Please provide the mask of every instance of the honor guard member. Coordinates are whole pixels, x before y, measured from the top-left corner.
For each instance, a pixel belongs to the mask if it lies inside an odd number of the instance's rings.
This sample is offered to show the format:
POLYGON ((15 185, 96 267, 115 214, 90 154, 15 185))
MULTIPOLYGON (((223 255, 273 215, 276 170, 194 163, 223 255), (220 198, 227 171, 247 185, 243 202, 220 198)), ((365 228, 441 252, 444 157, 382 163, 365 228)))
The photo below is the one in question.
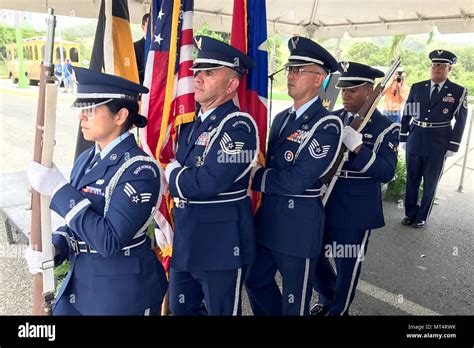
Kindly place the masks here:
POLYGON ((457 59, 453 53, 445 50, 435 50, 428 55, 432 62, 431 71, 431 80, 419 82, 412 85, 403 114, 400 141, 406 152, 407 181, 405 199, 405 217, 402 221, 402 225, 410 225, 416 228, 422 228, 425 224, 433 205, 437 185, 442 173, 446 157, 453 156, 459 149, 467 116, 467 90, 461 86, 449 80, 448 75, 457 59), (420 204, 418 203, 420 183, 423 179, 423 196, 420 204), (451 124, 455 118, 454 126, 451 124))
POLYGON ((336 87, 341 89, 344 108, 334 112, 341 117, 344 125, 343 142, 350 152, 348 160, 337 174, 338 178, 325 207, 324 248, 319 257, 314 275, 314 288, 319 294, 319 302, 311 310, 311 315, 348 315, 350 305, 353 299, 361 269, 361 263, 364 259, 371 230, 385 226, 382 205, 381 184, 389 182, 394 176, 397 164, 397 150, 400 127, 400 123, 393 123, 376 109, 360 134, 349 126, 354 116, 362 107, 373 91, 375 79, 383 77, 384 73, 369 66, 353 62, 339 62, 339 69, 341 76, 336 87), (333 257, 336 265, 336 275, 329 261, 329 257, 333 257))
MULTIPOLYGON (((30 163, 27 173, 32 187, 41 194, 51 196, 51 209, 64 218, 66 224, 53 233, 53 243, 56 249, 55 265, 60 265, 67 257, 70 262, 70 269, 57 296, 53 309, 53 315, 160 315, 162 300, 167 288, 166 276, 163 267, 151 249, 151 242, 145 231, 152 221, 157 200, 161 197, 162 179, 159 165, 139 148, 133 135, 128 130, 134 126, 141 127, 146 126, 146 119, 138 113, 138 97, 140 93, 147 93, 148 89, 122 78, 76 67, 75 71, 78 79, 77 98, 73 105, 80 109, 79 119, 85 140, 95 141, 95 146, 82 153, 75 161, 69 184, 55 165, 50 169, 35 162, 30 163)), ((41 252, 28 249, 26 256, 30 269, 41 272, 41 252)))
POLYGON ((247 265, 255 258, 255 236, 251 200, 247 195, 251 167, 256 160, 258 145, 257 126, 250 115, 239 111, 232 101, 236 94, 239 82, 245 72, 254 66, 254 62, 240 51, 218 40, 208 37, 201 36, 194 38, 199 54, 191 69, 195 71, 194 83, 195 99, 201 106, 195 121, 179 126, 176 160, 167 166, 165 173, 171 195, 174 199, 174 230, 173 253, 170 268, 170 310, 175 315, 237 315, 241 313, 241 289, 247 265))
POLYGON ((262 204, 256 216, 257 230, 257 259, 250 267, 246 279, 246 287, 254 315, 303 315, 308 314, 311 295, 312 281, 311 275, 321 248, 324 219, 324 210, 321 200, 322 177, 330 168, 341 145, 342 124, 339 117, 330 114, 323 106, 318 94, 327 76, 337 69, 337 62, 326 50, 316 43, 304 37, 293 37, 288 44, 290 52, 289 60, 286 66, 288 73, 288 93, 294 102, 293 106, 277 115, 270 130, 266 163, 266 167, 257 169, 253 180, 252 189, 263 193, 262 204), (282 275, 283 288, 281 293, 275 279, 277 270, 282 275))

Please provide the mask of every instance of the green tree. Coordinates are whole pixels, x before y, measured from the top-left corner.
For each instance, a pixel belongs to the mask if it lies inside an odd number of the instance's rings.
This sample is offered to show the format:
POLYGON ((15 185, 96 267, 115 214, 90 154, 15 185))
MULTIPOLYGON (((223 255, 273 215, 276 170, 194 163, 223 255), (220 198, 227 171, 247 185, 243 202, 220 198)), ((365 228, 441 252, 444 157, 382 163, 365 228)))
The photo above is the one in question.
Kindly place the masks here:
POLYGON ((347 52, 343 56, 344 60, 348 60, 357 62, 373 66, 387 66, 391 62, 387 59, 389 48, 380 46, 371 42, 358 42, 353 44, 347 52))

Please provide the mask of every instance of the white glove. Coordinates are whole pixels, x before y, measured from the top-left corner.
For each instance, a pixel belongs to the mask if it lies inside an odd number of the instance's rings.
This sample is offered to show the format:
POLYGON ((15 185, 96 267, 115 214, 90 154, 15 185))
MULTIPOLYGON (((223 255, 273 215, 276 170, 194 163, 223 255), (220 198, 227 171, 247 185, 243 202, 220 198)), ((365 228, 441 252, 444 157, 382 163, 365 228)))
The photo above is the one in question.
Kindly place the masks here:
POLYGON ((456 152, 448 150, 446 154, 446 157, 451 157, 455 155, 456 153, 456 152))
POLYGON ((400 148, 405 152, 406 152, 406 142, 400 142, 399 145, 400 148))
POLYGON ((42 269, 43 256, 42 258, 42 253, 43 252, 34 250, 29 246, 25 249, 24 258, 26 259, 29 271, 33 275, 44 271, 42 269))
POLYGON ((345 127, 344 127, 342 136, 344 145, 352 152, 353 151, 359 146, 363 144, 362 139, 362 134, 355 131, 352 127, 348 126, 347 126, 345 127))
POLYGON ((169 183, 169 179, 172 171, 177 168, 181 168, 183 166, 176 160, 175 160, 168 164, 165 170, 165 177, 167 182, 169 183))
POLYGON ((46 167, 34 161, 30 161, 28 164, 28 168, 27 173, 28 179, 33 189, 42 194, 48 196, 53 196, 60 188, 64 186, 67 182, 63 175, 55 165, 51 168, 46 167))

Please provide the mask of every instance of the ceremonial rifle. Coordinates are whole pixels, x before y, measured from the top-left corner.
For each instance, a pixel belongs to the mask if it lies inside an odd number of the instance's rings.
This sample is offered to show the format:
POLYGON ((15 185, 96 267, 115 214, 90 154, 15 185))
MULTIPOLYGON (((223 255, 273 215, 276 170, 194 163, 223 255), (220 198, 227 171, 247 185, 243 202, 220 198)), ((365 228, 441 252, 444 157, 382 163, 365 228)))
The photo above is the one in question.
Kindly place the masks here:
MULTIPOLYGON (((369 121, 378 104, 379 100, 381 99, 383 90, 400 64, 400 58, 397 58, 393 63, 383 79, 376 87, 373 92, 356 115, 354 115, 354 120, 348 125, 360 133, 369 121)), ((341 144, 341 148, 338 154, 335 162, 329 171, 322 178, 324 184, 328 186, 326 191, 322 200, 324 206, 327 202, 336 182, 343 166, 349 155, 349 149, 343 144, 341 144)))
MULTIPOLYGON (((54 135, 57 89, 54 79, 54 66, 53 62, 54 36, 56 21, 53 9, 49 8, 47 21, 48 25, 47 40, 41 66, 39 92, 35 130, 34 155, 33 160, 51 168, 54 140, 54 135)), ((55 288, 54 279, 54 259, 52 243, 51 216, 49 206, 50 198, 41 195, 32 188, 31 210, 32 208, 30 243, 32 250, 43 251, 43 273, 38 273, 34 276, 33 289, 33 306, 32 311, 34 315, 50 315, 55 288)))

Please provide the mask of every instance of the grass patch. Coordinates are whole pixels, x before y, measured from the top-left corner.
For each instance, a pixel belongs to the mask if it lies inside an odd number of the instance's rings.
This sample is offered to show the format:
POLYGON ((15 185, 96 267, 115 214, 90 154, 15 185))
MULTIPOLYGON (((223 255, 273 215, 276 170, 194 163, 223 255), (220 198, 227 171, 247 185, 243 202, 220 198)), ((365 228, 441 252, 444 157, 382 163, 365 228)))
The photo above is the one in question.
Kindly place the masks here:
POLYGON ((54 276, 57 281, 56 286, 55 295, 56 297, 66 276, 70 268, 70 264, 68 259, 60 265, 54 269, 54 276))
POLYGON ((8 69, 7 65, 5 61, 0 61, 0 78, 3 79, 7 79, 8 77, 8 69))
POLYGON ((284 101, 288 100, 292 100, 290 96, 285 92, 275 91, 274 90, 272 96, 273 100, 282 100, 284 101))

